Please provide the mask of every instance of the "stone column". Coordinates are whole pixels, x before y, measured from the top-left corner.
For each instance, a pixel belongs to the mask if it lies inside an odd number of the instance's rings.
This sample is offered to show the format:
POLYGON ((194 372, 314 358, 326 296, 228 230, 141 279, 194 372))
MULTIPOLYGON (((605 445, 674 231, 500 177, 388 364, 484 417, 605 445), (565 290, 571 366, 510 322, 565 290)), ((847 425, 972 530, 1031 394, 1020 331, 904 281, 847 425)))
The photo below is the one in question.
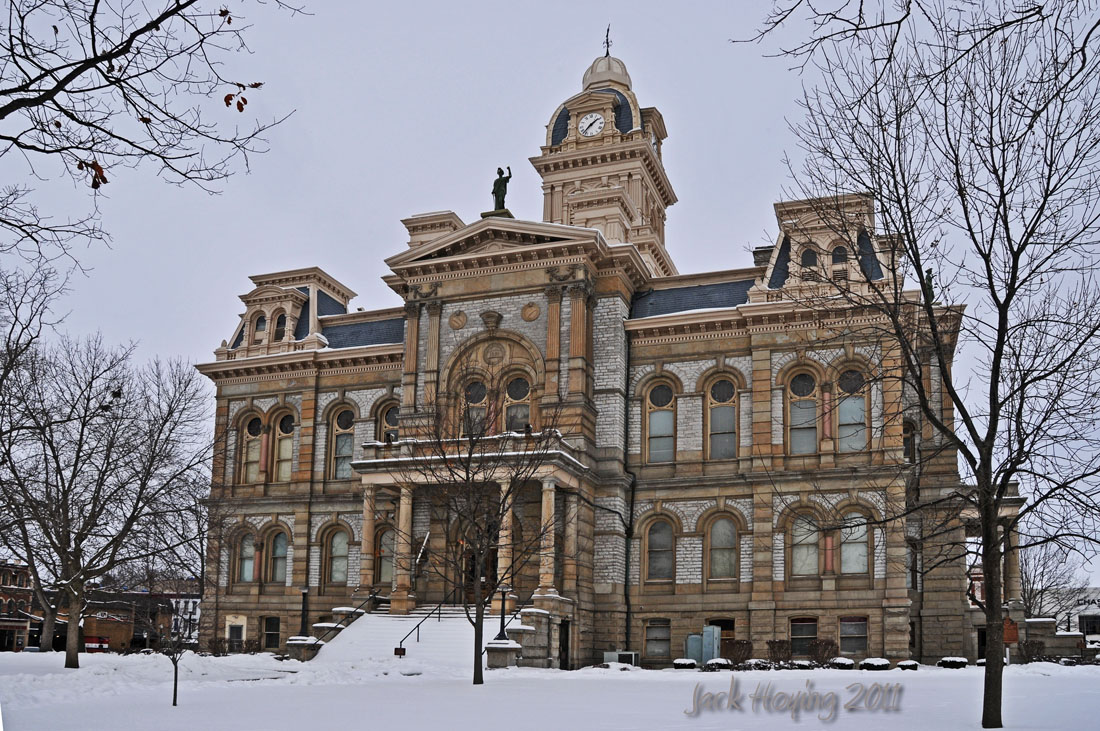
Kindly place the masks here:
POLYGON ((439 302, 430 302, 426 308, 429 316, 428 323, 426 348, 425 399, 427 403, 434 403, 436 396, 436 389, 438 381, 439 361, 439 337, 442 306, 439 302))
POLYGON ((546 370, 547 386, 545 390, 546 396, 554 400, 558 399, 560 394, 559 385, 560 368, 559 363, 560 354, 561 308, 562 291, 560 286, 551 286, 546 288, 547 306, 546 370))
POLYGON ((581 283, 569 286, 570 307, 569 394, 582 395, 587 393, 587 371, 586 357, 588 346, 588 334, 587 330, 588 316, 588 288, 581 283))
POLYGON ((360 564, 359 593, 365 595, 369 594, 373 586, 375 574, 375 486, 364 483, 363 497, 362 538, 360 552, 360 564))
POLYGON ((402 377, 402 409, 412 411, 416 405, 416 391, 418 360, 419 319, 419 304, 409 302, 405 304, 406 334, 404 361, 404 369, 402 377))
MULTIPOLYGON (((500 583, 500 589, 508 589, 508 595, 504 611, 511 611, 514 606, 514 592, 515 578, 512 574, 513 558, 513 550, 512 533, 514 514, 513 508, 514 498, 514 489, 507 485, 502 485, 500 498, 501 502, 501 525, 498 538, 497 557, 497 573, 500 583)), ((501 604, 500 591, 492 599, 492 611, 497 612, 501 611, 501 604)))
POLYGON ((576 493, 567 493, 565 501, 564 515, 563 578, 563 590, 566 596, 575 599, 577 598, 578 568, 578 498, 576 493))
POLYGON ((405 485, 400 488, 400 497, 398 509, 398 526, 395 543, 395 567, 396 587, 391 596, 391 614, 407 614, 414 608, 416 603, 412 583, 412 539, 413 486, 405 485))
POLYGON ((555 570, 555 499, 556 487, 555 478, 543 478, 542 484, 541 527, 542 533, 541 538, 540 577, 539 586, 536 593, 546 595, 556 596, 558 592, 554 586, 555 570))
POLYGON ((1004 534, 1003 548, 1004 556, 1004 603, 1020 602, 1022 592, 1019 559, 1019 552, 1013 530, 1007 526, 1002 527, 1004 534))

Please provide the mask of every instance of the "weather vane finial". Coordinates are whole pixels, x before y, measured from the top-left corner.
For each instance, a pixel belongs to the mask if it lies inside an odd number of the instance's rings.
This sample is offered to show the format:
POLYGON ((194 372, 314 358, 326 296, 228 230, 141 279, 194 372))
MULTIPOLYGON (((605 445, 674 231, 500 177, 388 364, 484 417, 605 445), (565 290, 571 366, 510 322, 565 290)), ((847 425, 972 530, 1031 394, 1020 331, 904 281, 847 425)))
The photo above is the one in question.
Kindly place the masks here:
POLYGON ((605 57, 610 57, 610 48, 613 43, 610 39, 610 24, 609 24, 606 31, 605 36, 605 40, 603 44, 605 48, 605 57))

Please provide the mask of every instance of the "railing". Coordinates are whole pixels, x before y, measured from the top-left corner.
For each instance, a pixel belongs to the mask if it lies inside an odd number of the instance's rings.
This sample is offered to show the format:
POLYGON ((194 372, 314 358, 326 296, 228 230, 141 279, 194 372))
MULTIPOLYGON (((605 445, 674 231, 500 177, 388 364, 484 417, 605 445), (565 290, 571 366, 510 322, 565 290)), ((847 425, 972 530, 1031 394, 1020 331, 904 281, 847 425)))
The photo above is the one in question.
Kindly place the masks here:
MULTIPOLYGON (((352 612, 336 623, 340 631, 348 626, 352 621, 359 616, 359 610, 362 610, 367 604, 372 602, 378 596, 379 590, 371 590, 371 592, 352 612)), ((320 642, 324 642, 326 638, 336 630, 336 626, 327 629, 321 637, 317 638, 320 642)))
MULTIPOLYGON (((533 590, 528 596, 526 602, 517 602, 516 608, 509 618, 507 618, 504 625, 505 630, 519 615, 525 608, 527 608, 533 596, 534 592, 533 590)), ((483 656, 487 651, 483 646, 482 651, 483 656)))
POLYGON ((399 641, 398 648, 403 647, 403 644, 415 631, 416 635, 416 642, 420 642, 420 626, 434 615, 437 615, 437 621, 441 621, 442 615, 441 610, 443 606, 448 605, 457 592, 457 588, 453 588, 452 591, 423 618, 399 641))

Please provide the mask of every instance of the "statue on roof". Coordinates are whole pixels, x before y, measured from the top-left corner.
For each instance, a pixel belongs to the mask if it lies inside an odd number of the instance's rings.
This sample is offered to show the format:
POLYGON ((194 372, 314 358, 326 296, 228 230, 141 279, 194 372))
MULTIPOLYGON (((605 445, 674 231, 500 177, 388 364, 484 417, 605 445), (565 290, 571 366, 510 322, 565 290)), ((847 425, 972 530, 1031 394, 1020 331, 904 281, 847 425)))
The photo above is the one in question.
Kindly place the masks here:
POLYGON ((505 199, 507 191, 507 186, 512 176, 510 166, 508 166, 508 174, 506 177, 503 170, 499 166, 497 172, 498 176, 493 184, 492 193, 494 200, 494 210, 505 210, 505 199))

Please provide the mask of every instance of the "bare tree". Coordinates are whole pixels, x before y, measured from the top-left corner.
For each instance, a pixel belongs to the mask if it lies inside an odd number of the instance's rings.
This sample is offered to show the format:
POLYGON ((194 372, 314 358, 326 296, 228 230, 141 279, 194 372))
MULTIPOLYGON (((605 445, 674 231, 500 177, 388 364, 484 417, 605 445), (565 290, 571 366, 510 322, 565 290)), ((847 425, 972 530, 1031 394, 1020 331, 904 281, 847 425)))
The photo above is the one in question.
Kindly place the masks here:
POLYGON ((235 53, 247 51, 244 38, 249 24, 227 5, 187 0, 135 3, 121 0, 11 0, 0 26, 0 162, 10 171, 22 167, 27 180, 64 176, 91 193, 93 204, 90 212, 58 216, 40 210, 28 183, 0 186, 0 249, 34 253, 48 247, 54 254, 67 252, 74 241, 104 240, 95 203, 98 192, 126 169, 149 163, 170 183, 192 183, 209 190, 255 153, 265 151, 263 133, 281 120, 254 121, 250 129, 238 128, 247 111, 248 96, 259 92, 262 82, 237 77, 229 65, 235 53))
MULTIPOLYGON (((860 33, 849 45, 816 46, 820 82, 804 99, 805 119, 793 126, 805 159, 791 168, 800 197, 812 200, 815 216, 858 257, 851 281, 816 275, 819 308, 853 307, 853 316, 839 329, 891 343, 887 356, 919 416, 925 442, 944 455, 956 455, 967 485, 923 484, 913 509, 949 508, 974 529, 975 543, 954 542, 956 552, 978 551, 983 579, 987 646, 982 726, 1002 727, 1004 564, 1016 560, 1019 547, 1054 544, 1070 551, 1093 551, 1097 541, 1100 453, 1094 415, 1100 406, 1098 288, 1095 276, 1100 235, 1100 85, 1095 12, 1067 2, 1055 22, 1003 24, 986 36, 969 32, 991 23, 983 4, 967 4, 945 24, 903 25, 899 35, 887 28, 860 33)), ((811 281, 814 267, 792 266, 796 275, 811 281)), ((794 223, 791 237, 803 236, 794 223)))
POLYGON ((1021 589, 1025 615, 1030 618, 1060 617, 1081 604, 1087 593, 1087 582, 1083 570, 1083 562, 1079 556, 1056 543, 1045 543, 1020 550, 1021 589))
POLYGON ((0 435, 0 502, 16 516, 16 529, 1 536, 11 551, 34 566, 43 586, 55 586, 69 604, 66 667, 78 667, 79 623, 88 584, 127 563, 138 561, 163 547, 154 538, 162 515, 177 510, 182 488, 209 456, 209 440, 204 433, 207 414, 202 383, 188 364, 155 362, 141 369, 130 365, 131 349, 111 349, 95 338, 80 342, 64 341, 56 347, 36 349, 4 383, 3 422, 19 425, 0 435))
MULTIPOLYGON (((525 377, 504 376, 499 369, 462 362, 450 381, 463 387, 461 393, 440 393, 408 423, 404 438, 381 447, 380 457, 392 457, 397 483, 407 489, 424 485, 434 513, 444 517, 447 527, 443 549, 423 557, 423 567, 446 586, 448 596, 461 603, 474 630, 474 684, 483 684, 484 625, 489 607, 498 593, 507 599, 528 567, 554 555, 553 537, 563 521, 542 516, 541 493, 535 485, 557 455, 569 450, 556 426, 558 409, 553 405, 535 414, 530 410, 532 384, 525 377)), ((416 562, 420 547, 413 545, 414 536, 397 531, 397 540, 408 542, 412 563, 416 562)), ((414 565, 400 567, 412 572, 414 565)))

